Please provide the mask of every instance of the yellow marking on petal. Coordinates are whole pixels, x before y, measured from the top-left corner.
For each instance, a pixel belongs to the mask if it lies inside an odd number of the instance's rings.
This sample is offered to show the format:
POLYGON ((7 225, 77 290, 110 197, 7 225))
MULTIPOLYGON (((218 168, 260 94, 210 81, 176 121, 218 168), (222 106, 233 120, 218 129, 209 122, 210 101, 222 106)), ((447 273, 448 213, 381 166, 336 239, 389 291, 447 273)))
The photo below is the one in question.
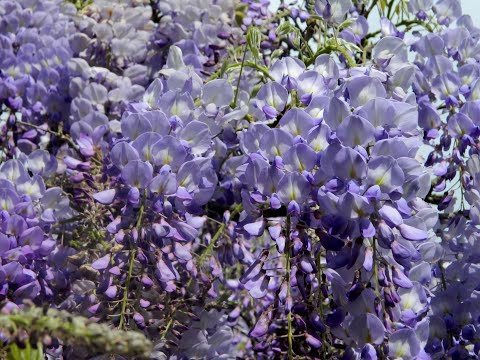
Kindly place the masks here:
POLYGON ((163 160, 164 165, 170 165, 173 159, 168 153, 164 155, 163 160))
POLYGON ((352 179, 357 177, 357 175, 354 167, 353 166, 350 168, 349 175, 352 179))

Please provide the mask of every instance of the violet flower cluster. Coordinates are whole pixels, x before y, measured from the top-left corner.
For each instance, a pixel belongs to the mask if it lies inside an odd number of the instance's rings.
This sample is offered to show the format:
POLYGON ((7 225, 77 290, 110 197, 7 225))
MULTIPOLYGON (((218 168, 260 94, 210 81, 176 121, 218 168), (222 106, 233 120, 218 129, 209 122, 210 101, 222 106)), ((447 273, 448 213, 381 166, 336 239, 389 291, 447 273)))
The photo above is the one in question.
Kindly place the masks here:
POLYGON ((266 0, 111 1, 0 0, 0 318, 1 356, 24 357, 33 350, 55 359, 90 359, 133 354, 152 359, 475 359, 480 357, 480 129, 480 30, 462 10, 460 0, 306 0, 274 7, 266 0), (41 328, 49 311, 82 326, 77 329, 53 320, 41 328), (91 350, 82 345, 92 328, 97 335, 91 350), (120 329, 102 339, 101 329, 120 329), (120 341, 121 330, 131 335, 120 341))

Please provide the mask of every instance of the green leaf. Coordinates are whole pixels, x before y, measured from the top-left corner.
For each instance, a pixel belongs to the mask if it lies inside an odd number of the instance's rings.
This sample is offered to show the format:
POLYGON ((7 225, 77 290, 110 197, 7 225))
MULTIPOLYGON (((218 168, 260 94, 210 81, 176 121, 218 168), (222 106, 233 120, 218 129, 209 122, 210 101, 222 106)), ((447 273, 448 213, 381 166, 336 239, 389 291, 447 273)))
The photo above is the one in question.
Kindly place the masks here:
POLYGON ((338 30, 339 31, 350 26, 352 24, 358 19, 355 18, 351 18, 346 20, 339 25, 338 30))
POLYGON ((387 0, 379 0, 379 4, 381 11, 382 15, 385 14, 385 10, 387 6, 388 5, 387 0))
POLYGON ((237 24, 239 26, 243 24, 243 20, 246 16, 246 14, 244 12, 240 11, 235 11, 235 20, 237 24))
POLYGON ((285 36, 290 34, 296 32, 297 29, 289 22, 287 21, 285 22, 284 22, 277 28, 276 33, 279 36, 285 36))
POLYGON ((270 57, 270 58, 272 61, 278 57, 279 57, 283 54, 283 50, 281 49, 278 49, 274 50, 270 57))
POLYGON ((247 43, 255 59, 260 57, 260 53, 259 52, 262 34, 258 28, 251 26, 248 29, 246 37, 247 43))
POLYGON ((226 71, 227 71, 229 64, 230 64, 228 59, 225 59, 225 60, 222 65, 221 70, 220 68, 219 78, 222 78, 226 71))

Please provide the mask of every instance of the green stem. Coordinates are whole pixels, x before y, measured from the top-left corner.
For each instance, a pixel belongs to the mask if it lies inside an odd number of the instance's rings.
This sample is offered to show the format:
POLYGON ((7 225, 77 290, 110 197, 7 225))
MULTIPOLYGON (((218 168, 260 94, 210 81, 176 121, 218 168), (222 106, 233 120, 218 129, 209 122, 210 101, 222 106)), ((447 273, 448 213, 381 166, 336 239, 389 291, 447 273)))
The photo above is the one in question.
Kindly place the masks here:
MULTIPOLYGON (((225 229, 226 225, 227 224, 223 223, 222 224, 214 235, 205 251, 200 255, 198 263, 200 267, 203 263, 206 257, 212 253, 215 245, 217 241, 225 229)), ((230 216, 231 218, 240 212, 242 208, 242 204, 238 204, 233 210, 230 216)), ((193 277, 191 277, 187 285, 187 288, 189 288, 193 280, 193 277)))
POLYGON ((367 18, 368 18, 368 17, 370 13, 375 7, 377 4, 378 0, 373 0, 370 6, 366 11, 364 14, 364 17, 367 18))
MULTIPOLYGON (((318 288, 318 312, 320 313, 320 317, 323 323, 324 321, 324 309, 323 302, 322 281, 323 283, 322 278, 321 257, 321 253, 322 252, 318 251, 317 258, 317 264, 318 270, 317 274, 318 288)), ((325 333, 322 333, 322 344, 323 342, 322 349, 323 359, 327 359, 326 348, 326 344, 325 333)))
POLYGON ((356 66, 356 62, 355 61, 348 53, 346 49, 340 46, 336 49, 336 50, 342 53, 342 55, 346 58, 348 66, 351 68, 355 67, 356 66))
MULTIPOLYGON (((291 296, 291 281, 290 276, 291 270, 290 247, 291 246, 290 239, 290 234, 291 220, 290 215, 287 215, 286 222, 286 270, 287 292, 287 301, 289 301, 291 296)), ((290 310, 288 310, 287 318, 288 328, 288 359, 291 360, 293 359, 293 340, 292 319, 292 315, 290 310)))
POLYGON ((380 301, 381 301, 381 297, 379 281, 378 276, 378 268, 376 256, 376 239, 377 238, 373 237, 373 250, 372 248, 373 254, 373 268, 374 272, 375 288, 375 292, 379 300, 380 301))
POLYGON ((389 4, 387 5, 388 7, 387 16, 386 16, 389 20, 391 16, 391 13, 394 7, 393 8, 394 2, 396 0, 391 0, 389 4))
MULTIPOLYGON (((272 76, 270 75, 269 70, 265 67, 258 64, 252 61, 248 60, 246 60, 243 65, 243 66, 251 68, 256 70, 262 73, 263 75, 271 80, 274 80, 272 76)), ((232 64, 227 67, 226 71, 233 70, 241 67, 243 63, 234 63, 236 64, 232 64)), ((217 71, 206 81, 210 81, 215 79, 219 77, 221 71, 217 71)))
POLYGON ((443 266, 443 264, 441 260, 438 261, 439 270, 440 268, 441 280, 443 290, 445 290, 447 289, 447 285, 444 271, 443 266))
POLYGON ((168 331, 172 324, 174 319, 174 315, 173 313, 168 323, 167 324, 165 329, 162 334, 161 338, 164 339, 166 336, 168 332, 168 331))
MULTIPOLYGON (((120 315, 119 329, 123 328, 126 309, 130 284, 133 273, 134 262, 136 255, 136 244, 134 244, 132 250, 130 251, 129 266, 122 302, 121 314, 120 315)), ((140 210, 138 218, 136 224, 137 232, 140 228, 141 224, 143 218, 145 205, 143 200, 140 210)), ((144 200, 146 195, 144 194, 144 200)))
POLYGON ((241 78, 245 62, 247 50, 247 44, 245 44, 244 47, 243 55, 241 65, 239 74, 237 82, 237 85, 234 97, 233 102, 231 107, 234 108, 236 107, 238 95, 239 93, 241 78))
POLYGON ((314 63, 317 57, 322 54, 329 54, 335 51, 339 51, 346 59, 349 67, 355 67, 356 63, 354 59, 350 56, 346 50, 342 47, 340 46, 331 45, 321 48, 319 48, 314 55, 310 58, 306 60, 305 65, 308 66, 314 63))
MULTIPOLYGON (((207 248, 202 254, 200 258, 200 262, 199 263, 201 264, 205 257, 212 253, 215 245, 217 241, 223 232, 227 224, 223 223, 222 224, 219 228, 210 242, 209 246, 207 248)), ((231 214, 230 217, 234 216, 240 212, 242 208, 242 204, 238 204, 234 209, 231 214)))
MULTIPOLYGON (((49 129, 45 129, 37 125, 21 121, 22 120, 16 120, 16 123, 34 128, 40 131, 47 132, 59 138, 64 141, 65 141, 76 151, 81 155, 80 150, 78 145, 73 141, 71 137, 62 133, 53 131, 49 129)), ((98 165, 102 165, 102 163, 98 160, 92 156, 91 160, 98 165)))
MULTIPOLYGON (((385 311, 380 291, 380 286, 378 276, 378 269, 376 253, 377 253, 376 244, 376 239, 377 238, 373 237, 373 264, 374 268, 375 288, 375 292, 382 309, 383 317, 385 313, 385 311)), ((381 346, 379 346, 378 352, 380 360, 383 360, 383 351, 381 346)))
MULTIPOLYGON (((417 19, 413 19, 415 20, 403 20, 394 25, 396 26, 394 27, 406 26, 406 29, 404 29, 405 32, 409 30, 410 30, 413 25, 418 25, 422 26, 427 30, 430 32, 434 32, 431 26, 417 19)), ((381 29, 373 32, 366 35, 365 38, 366 39, 373 37, 381 33, 381 29)))
POLYGON ((75 144, 71 138, 63 134, 54 131, 49 129, 45 129, 39 126, 18 120, 16 120, 16 123, 26 126, 32 127, 40 131, 51 133, 51 134, 56 136, 63 140, 68 142, 75 150, 79 151, 79 148, 77 144, 75 144))

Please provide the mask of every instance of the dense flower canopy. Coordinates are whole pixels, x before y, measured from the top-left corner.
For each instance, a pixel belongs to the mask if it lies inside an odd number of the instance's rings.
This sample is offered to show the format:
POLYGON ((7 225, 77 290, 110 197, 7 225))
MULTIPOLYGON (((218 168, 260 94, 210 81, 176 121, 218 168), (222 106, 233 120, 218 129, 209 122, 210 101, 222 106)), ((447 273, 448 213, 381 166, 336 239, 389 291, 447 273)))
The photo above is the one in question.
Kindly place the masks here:
POLYGON ((144 358, 155 359, 480 359, 480 31, 468 15, 462 15, 460 0, 314 0, 282 2, 278 9, 267 0, 77 0, 0 0, 0 338, 0 357, 20 359, 34 353, 54 359, 144 358))

